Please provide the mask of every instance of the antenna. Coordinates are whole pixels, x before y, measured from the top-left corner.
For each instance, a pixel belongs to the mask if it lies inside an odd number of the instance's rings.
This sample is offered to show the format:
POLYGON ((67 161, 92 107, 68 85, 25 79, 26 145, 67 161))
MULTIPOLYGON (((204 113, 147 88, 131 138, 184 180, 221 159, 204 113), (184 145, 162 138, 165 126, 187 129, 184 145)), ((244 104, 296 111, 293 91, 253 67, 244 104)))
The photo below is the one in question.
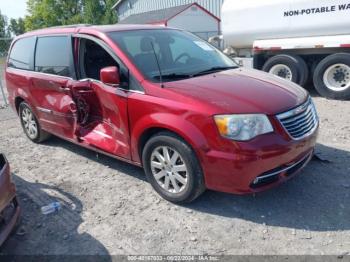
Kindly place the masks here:
POLYGON ((164 88, 163 79, 162 73, 158 57, 155 50, 154 45, 152 41, 150 41, 154 54, 157 64, 160 76, 160 79, 161 87, 164 88))

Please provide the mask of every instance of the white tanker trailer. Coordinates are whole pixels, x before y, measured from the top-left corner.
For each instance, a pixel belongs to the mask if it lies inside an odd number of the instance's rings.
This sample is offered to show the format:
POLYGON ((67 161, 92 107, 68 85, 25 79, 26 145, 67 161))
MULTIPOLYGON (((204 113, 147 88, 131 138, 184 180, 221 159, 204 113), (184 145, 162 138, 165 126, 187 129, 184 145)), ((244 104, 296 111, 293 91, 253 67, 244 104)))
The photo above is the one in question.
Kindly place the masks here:
POLYGON ((292 81, 304 86, 308 80, 312 79, 317 90, 322 96, 337 99, 350 99, 350 0, 246 0, 242 1, 226 0, 223 5, 222 12, 222 36, 226 50, 230 55, 234 55, 241 64, 263 70, 292 81))

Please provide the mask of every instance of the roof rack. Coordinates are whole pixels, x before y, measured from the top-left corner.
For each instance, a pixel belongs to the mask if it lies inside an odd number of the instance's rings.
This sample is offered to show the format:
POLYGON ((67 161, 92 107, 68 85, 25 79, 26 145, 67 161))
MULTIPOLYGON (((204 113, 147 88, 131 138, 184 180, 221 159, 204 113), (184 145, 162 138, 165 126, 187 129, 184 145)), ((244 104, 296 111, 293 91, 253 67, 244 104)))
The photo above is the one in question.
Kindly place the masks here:
POLYGON ((69 25, 55 26, 49 28, 73 28, 82 27, 93 26, 90 24, 71 24, 73 25, 69 25))

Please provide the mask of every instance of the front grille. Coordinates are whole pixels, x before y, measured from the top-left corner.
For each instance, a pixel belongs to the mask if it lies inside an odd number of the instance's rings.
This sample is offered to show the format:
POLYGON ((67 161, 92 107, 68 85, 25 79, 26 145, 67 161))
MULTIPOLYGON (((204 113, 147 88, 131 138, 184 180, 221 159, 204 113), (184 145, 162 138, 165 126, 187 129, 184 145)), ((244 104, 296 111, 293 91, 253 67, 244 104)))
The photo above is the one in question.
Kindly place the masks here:
POLYGON ((310 97, 307 102, 300 106, 294 109, 278 115, 277 116, 282 125, 291 137, 296 140, 301 139, 313 133, 316 129, 319 121, 316 110, 310 97))

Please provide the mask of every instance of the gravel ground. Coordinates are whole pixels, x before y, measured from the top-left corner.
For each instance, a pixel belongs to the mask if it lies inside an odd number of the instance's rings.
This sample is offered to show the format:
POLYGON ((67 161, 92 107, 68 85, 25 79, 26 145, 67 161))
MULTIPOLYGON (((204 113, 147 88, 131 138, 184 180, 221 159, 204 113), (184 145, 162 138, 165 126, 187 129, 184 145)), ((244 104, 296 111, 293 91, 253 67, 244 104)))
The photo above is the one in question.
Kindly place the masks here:
POLYGON ((289 182, 270 191, 252 196, 238 196, 208 191, 195 202, 186 206, 178 206, 162 200, 145 180, 142 169, 138 168, 79 147, 57 138, 53 138, 42 145, 33 144, 25 136, 15 115, 8 109, 0 109, 0 150, 6 154, 10 162, 13 174, 13 179, 17 186, 19 199, 23 209, 20 227, 3 246, 1 252, 7 254, 39 255, 44 254, 102 254, 106 255, 127 254, 187 254, 208 254, 213 255, 236 254, 281 254, 285 255, 324 254, 337 255, 350 253, 350 160, 350 102, 332 101, 313 95, 321 118, 321 127, 317 154, 320 160, 313 160, 301 174, 289 182), (40 213, 40 207, 56 200, 62 201, 64 206, 58 213, 45 216, 40 213))

